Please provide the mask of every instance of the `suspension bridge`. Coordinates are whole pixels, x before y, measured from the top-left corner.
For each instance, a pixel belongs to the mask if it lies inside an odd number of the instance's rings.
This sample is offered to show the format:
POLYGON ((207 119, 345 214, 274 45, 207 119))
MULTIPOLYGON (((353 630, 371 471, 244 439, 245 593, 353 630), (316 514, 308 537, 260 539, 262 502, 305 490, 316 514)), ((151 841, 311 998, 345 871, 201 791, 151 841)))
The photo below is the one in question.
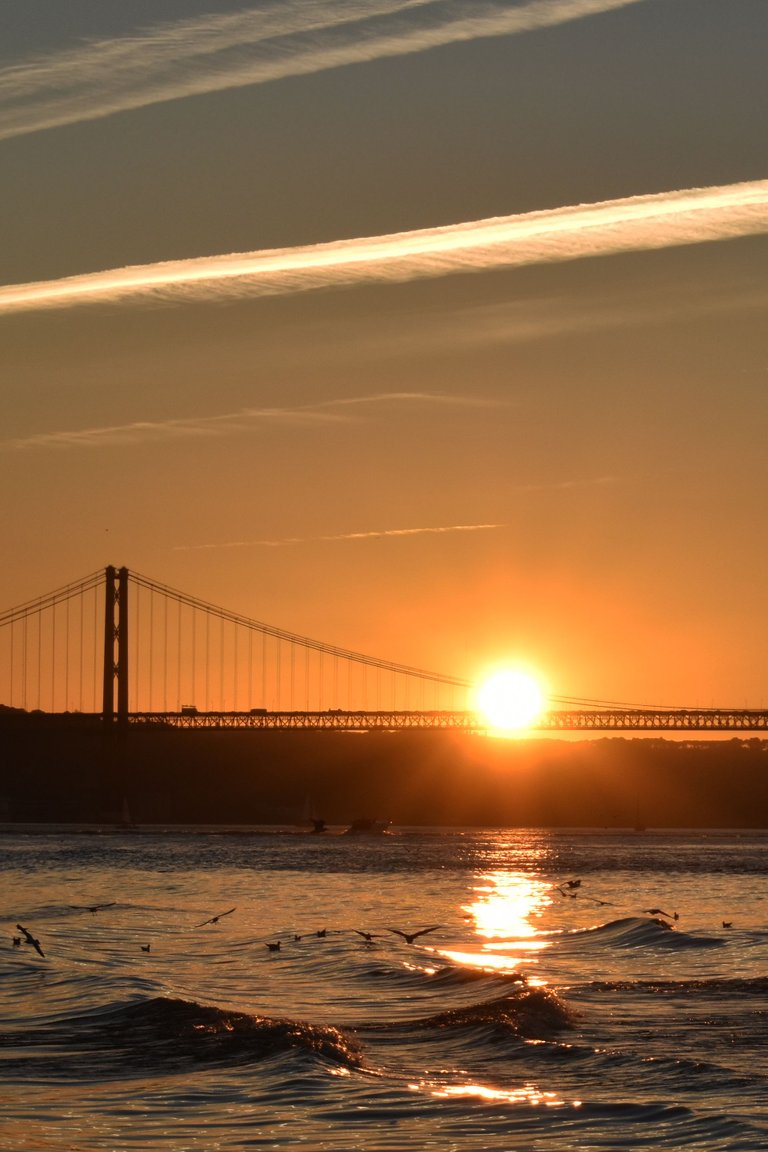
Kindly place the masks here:
MULTIPOLYGON (((110 566, 0 614, 0 705, 9 712, 81 717, 111 727, 135 725, 192 728, 321 729, 354 731, 416 729, 488 730, 488 722, 471 707, 473 685, 467 680, 377 658, 280 629, 211 604, 125 569, 110 566)), ((749 709, 715 709, 640 707, 554 696, 549 707, 530 727, 536 731, 768 731, 768 711, 749 709)))

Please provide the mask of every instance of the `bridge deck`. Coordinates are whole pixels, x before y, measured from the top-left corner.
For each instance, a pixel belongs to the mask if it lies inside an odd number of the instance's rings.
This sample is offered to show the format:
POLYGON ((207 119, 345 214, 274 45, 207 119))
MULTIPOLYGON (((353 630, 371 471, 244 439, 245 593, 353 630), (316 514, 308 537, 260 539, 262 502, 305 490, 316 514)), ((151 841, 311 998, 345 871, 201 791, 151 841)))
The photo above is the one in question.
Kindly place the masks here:
MULTIPOLYGON (((480 732, 490 730, 487 722, 476 713, 469 711, 353 711, 337 710, 315 711, 279 711, 257 710, 246 712, 186 711, 180 712, 129 713, 128 724, 189 728, 307 729, 353 731, 427 729, 459 730, 480 732)), ((552 710, 542 715, 528 730, 540 732, 582 731, 768 731, 768 710, 724 710, 578 709, 573 710, 552 710)))

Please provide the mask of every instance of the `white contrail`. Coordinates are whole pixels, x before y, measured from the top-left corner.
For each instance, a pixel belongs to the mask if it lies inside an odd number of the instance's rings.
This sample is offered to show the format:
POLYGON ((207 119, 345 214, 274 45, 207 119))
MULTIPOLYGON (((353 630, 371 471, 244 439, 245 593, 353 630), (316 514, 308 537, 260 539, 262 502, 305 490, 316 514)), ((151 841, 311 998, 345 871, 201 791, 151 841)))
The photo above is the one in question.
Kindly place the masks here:
MULTIPOLYGON (((355 542, 387 538, 399 538, 423 535, 437 535, 506 529, 513 526, 508 522, 481 522, 467 524, 364 530, 315 536, 285 537, 191 544, 174 546, 173 551, 185 551, 252 548, 263 547, 273 548, 303 544, 333 542, 355 542)), ((610 486, 620 482, 615 475, 562 480, 549 483, 517 485, 515 491, 524 494, 572 490, 577 488, 610 486)))
POLYGON ((447 44, 484 37, 516 34, 600 14, 637 3, 643 0, 534 0, 512 7, 507 0, 264 0, 235 13, 217 14, 153 26, 119 38, 92 42, 0 70, 0 140, 189 96, 263 83, 367 61, 428 50, 447 44))
POLYGON ((725 240, 768 232, 768 180, 724 186, 661 193, 399 233, 298 247, 198 258, 84 274, 57 280, 0 287, 0 313, 135 299, 222 299, 239 296, 262 296, 369 283, 400 282, 451 274, 572 260, 603 255, 725 240))
POLYGON ((309 543, 360 541, 386 538, 409 537, 424 535, 438 535, 461 532, 465 533, 500 529, 510 527, 507 523, 478 523, 442 526, 415 527, 392 529, 371 530, 305 537, 295 537, 236 541, 175 546, 173 551, 185 551, 268 547, 272 548, 309 543))
POLYGON ((508 406, 508 402, 481 397, 419 392, 392 392, 337 398, 292 406, 244 408, 237 411, 192 417, 172 417, 158 421, 135 421, 126 424, 93 426, 87 428, 54 430, 0 441, 0 452, 52 448, 99 448, 175 439, 204 438, 243 433, 261 425, 302 426, 306 427, 337 423, 348 423, 357 418, 350 410, 367 406, 418 405, 483 408, 508 406))

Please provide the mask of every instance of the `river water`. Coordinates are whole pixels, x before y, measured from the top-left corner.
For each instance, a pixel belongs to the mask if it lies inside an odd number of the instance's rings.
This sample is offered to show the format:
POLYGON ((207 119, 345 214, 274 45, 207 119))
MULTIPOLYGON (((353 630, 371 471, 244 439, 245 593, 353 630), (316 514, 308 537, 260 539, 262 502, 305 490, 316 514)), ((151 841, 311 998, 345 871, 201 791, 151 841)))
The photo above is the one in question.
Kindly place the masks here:
POLYGON ((399 829, 378 838, 263 830, 144 829, 136 833, 6 829, 0 835, 2 934, 0 938, 0 1149, 20 1151, 281 1149, 471 1152, 484 1150, 765 1149, 768 1145, 768 834, 438 829, 399 829))

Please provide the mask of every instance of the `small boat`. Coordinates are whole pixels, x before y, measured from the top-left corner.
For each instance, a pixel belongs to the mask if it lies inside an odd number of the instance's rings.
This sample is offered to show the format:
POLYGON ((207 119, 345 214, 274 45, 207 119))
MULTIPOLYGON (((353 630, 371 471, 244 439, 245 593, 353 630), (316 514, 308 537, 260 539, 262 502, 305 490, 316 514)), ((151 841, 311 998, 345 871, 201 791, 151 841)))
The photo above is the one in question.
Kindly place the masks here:
POLYGON ((360 818, 352 821, 348 828, 344 831, 343 835, 362 836, 378 836, 387 834, 391 825, 391 821, 387 820, 376 820, 368 818, 360 818))
POLYGON ((327 832, 327 827, 325 819, 318 816, 311 796, 308 793, 305 799, 300 825, 311 825, 310 830, 312 834, 321 834, 327 832))
POLYGON ((117 830, 127 832, 133 832, 138 831, 138 826, 133 820, 131 815, 127 797, 123 796, 120 819, 116 826, 117 830))

